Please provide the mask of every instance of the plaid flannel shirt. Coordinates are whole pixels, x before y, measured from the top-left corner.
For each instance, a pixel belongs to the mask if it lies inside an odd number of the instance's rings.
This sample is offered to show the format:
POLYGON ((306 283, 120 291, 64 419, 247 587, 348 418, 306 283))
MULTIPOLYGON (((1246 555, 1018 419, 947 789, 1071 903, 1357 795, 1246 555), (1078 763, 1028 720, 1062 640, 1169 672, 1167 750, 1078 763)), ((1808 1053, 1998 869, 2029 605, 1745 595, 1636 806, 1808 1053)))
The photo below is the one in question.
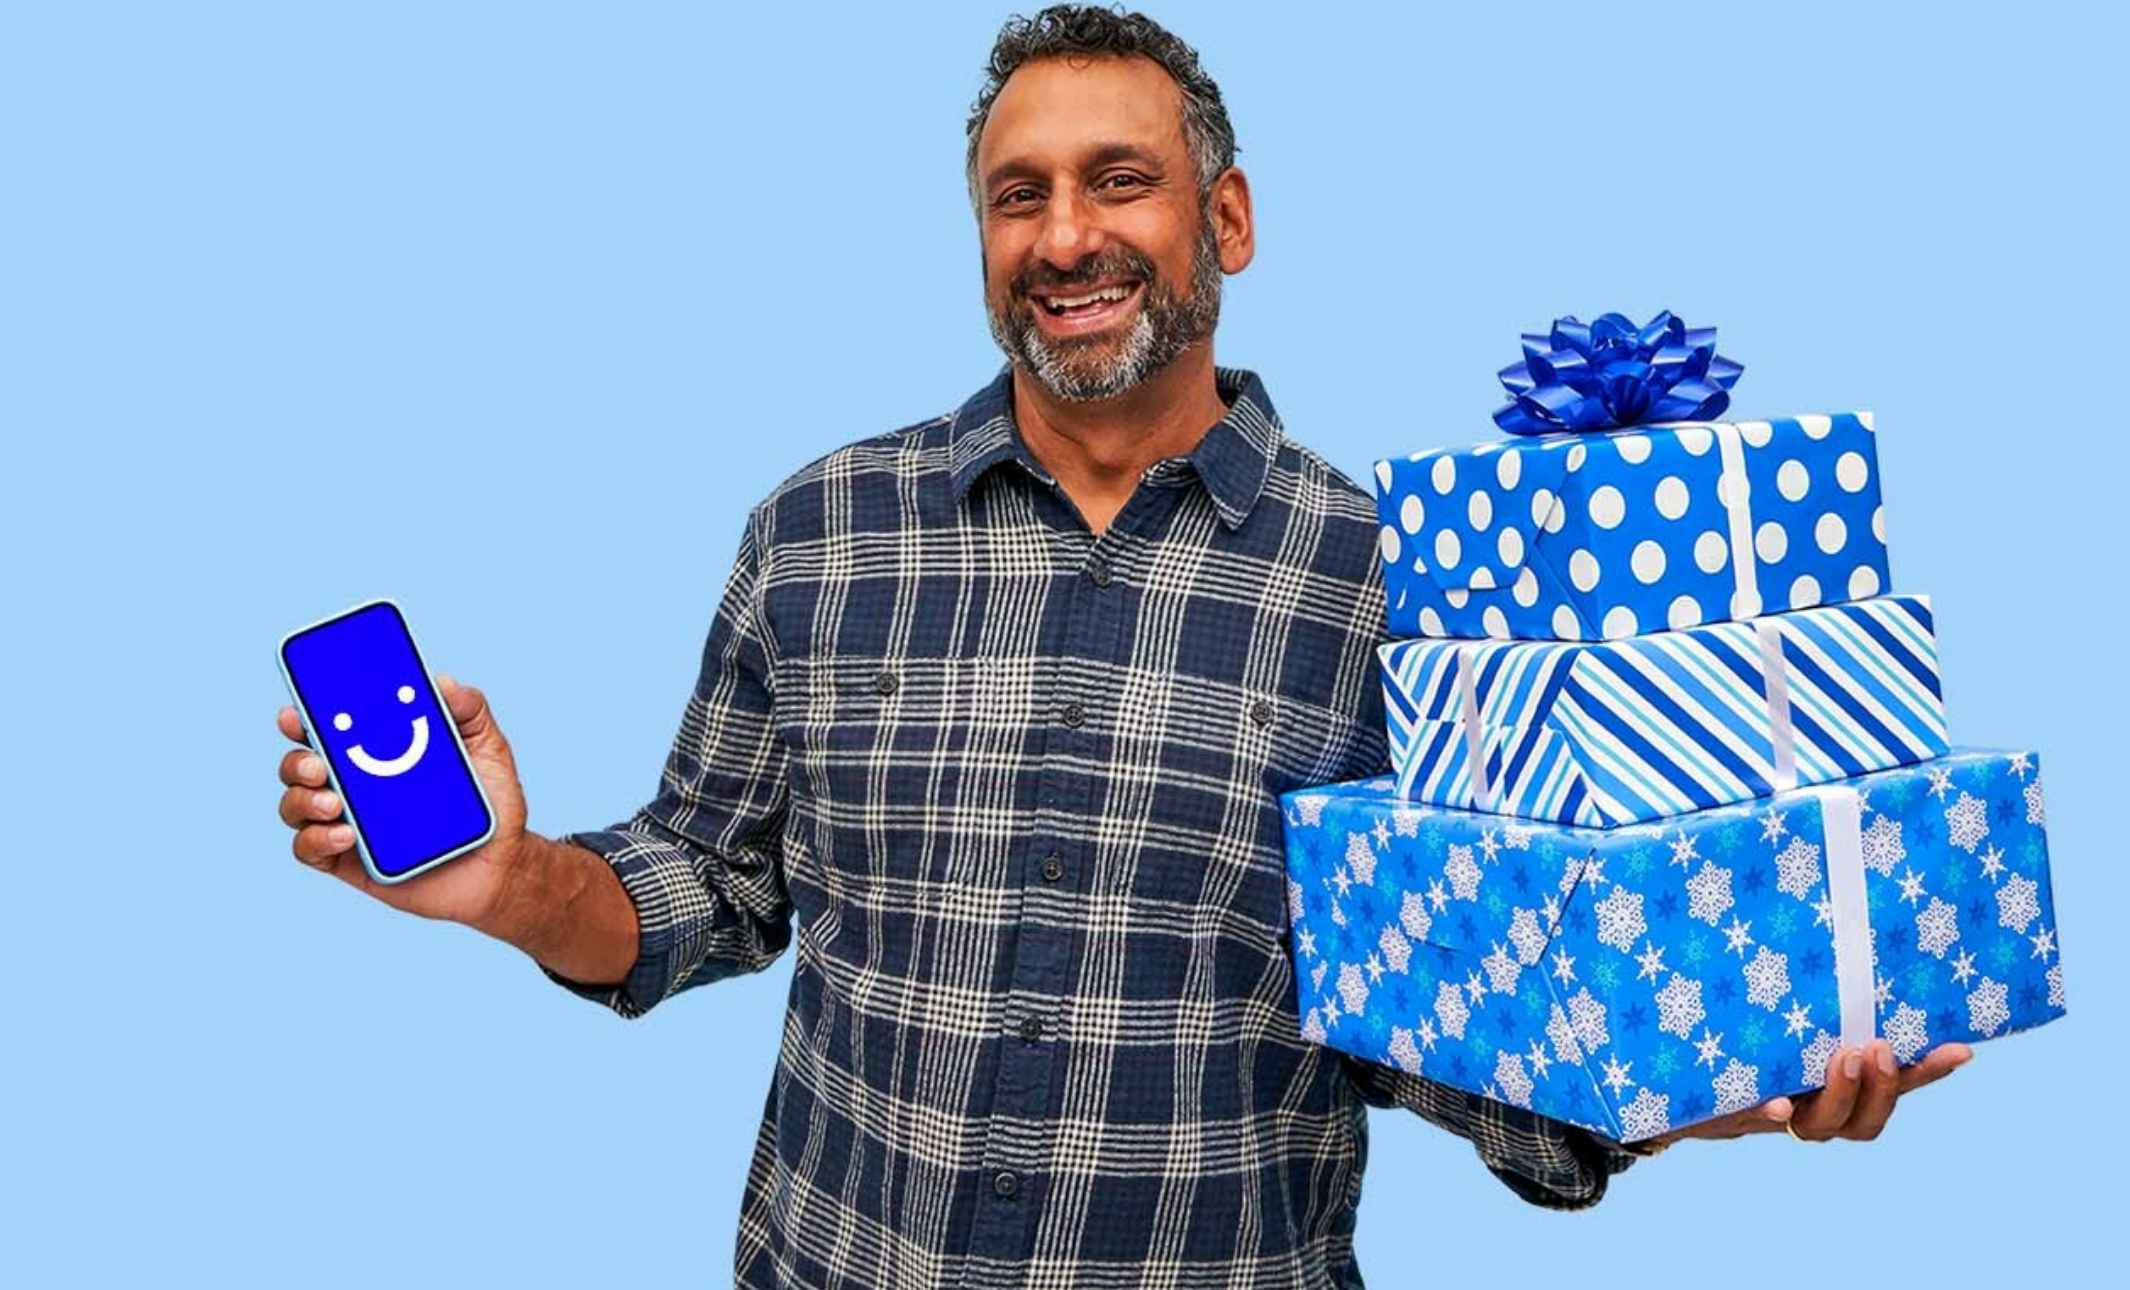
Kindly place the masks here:
POLYGON ((1156 462, 1100 537, 1020 440, 1007 369, 953 413, 843 447, 798 470, 749 514, 656 797, 624 823, 568 838, 608 859, 639 911, 642 955, 618 988, 549 978, 630 1018, 687 989, 767 967, 797 941, 782 1043, 744 1192, 735 1256, 741 1287, 1361 1286, 1351 1240, 1366 1156, 1366 1107, 1403 1108, 1471 1141, 1485 1167, 1530 1203, 1569 1210, 1594 1205, 1633 1156, 1574 1127, 1301 1041, 1288 943, 1280 791, 1385 771, 1386 745, 1375 649, 1385 635, 1374 501, 1316 454, 1287 438, 1256 375, 1222 368, 1216 379, 1227 413, 1189 454, 1156 462))

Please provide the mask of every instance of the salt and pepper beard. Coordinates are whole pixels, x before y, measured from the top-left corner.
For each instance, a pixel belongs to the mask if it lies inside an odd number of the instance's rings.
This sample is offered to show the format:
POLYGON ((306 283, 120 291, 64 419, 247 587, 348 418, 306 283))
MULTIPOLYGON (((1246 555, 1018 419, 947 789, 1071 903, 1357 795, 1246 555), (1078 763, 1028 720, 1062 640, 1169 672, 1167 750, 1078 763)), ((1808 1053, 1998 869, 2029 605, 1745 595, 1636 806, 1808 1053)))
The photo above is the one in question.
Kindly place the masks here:
MULTIPOLYGON (((1083 262, 1071 274, 1048 274, 1043 285, 1068 287, 1120 276, 1136 277, 1144 284, 1139 312, 1122 340, 1114 343, 1102 337, 1079 338, 1057 345, 1043 337, 1033 317, 1014 309, 1005 318, 986 301, 986 314, 991 334, 1005 354, 1061 401, 1084 402, 1114 398, 1159 372, 1194 343, 1210 335, 1218 320, 1222 284, 1217 241, 1210 218, 1203 220, 1194 255, 1189 297, 1179 300, 1144 254, 1120 244, 1083 262), (1079 351, 1094 351, 1111 342, 1116 346, 1109 359, 1082 360, 1079 351)), ((1009 300, 1027 301, 1029 310, 1045 307, 1029 295, 1025 271, 1010 285, 1009 300)))

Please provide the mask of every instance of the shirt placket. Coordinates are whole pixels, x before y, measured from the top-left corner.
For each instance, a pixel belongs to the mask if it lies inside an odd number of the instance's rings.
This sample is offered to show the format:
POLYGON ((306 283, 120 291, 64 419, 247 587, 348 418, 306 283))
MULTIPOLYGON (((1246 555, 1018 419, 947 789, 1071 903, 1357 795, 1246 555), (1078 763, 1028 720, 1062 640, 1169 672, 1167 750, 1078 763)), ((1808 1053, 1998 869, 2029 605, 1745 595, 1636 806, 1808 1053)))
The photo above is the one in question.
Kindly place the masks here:
MULTIPOLYGON (((1021 852, 1021 892, 1042 884, 1066 894, 1078 891, 1093 860, 1090 842, 1072 837, 1065 822, 1091 818, 1097 777, 1070 769, 1069 762, 1092 763, 1103 722, 1113 722, 1117 696, 1077 680, 1076 660, 1121 665, 1128 650, 1120 563, 1137 532, 1174 501, 1174 489, 1141 485, 1100 537, 1090 535, 1061 494, 1055 499, 1067 520, 1061 531, 1072 566, 1069 607, 1046 650, 1055 661, 1043 717, 1036 826, 1021 852)), ((1049 1121, 1059 1054, 1048 1011, 1068 988, 1076 934, 1069 926, 1040 923, 1017 919, 1007 1005, 992 1103, 994 1117, 1007 1114, 1030 1126, 1049 1121)), ((1038 1136, 1018 1140, 994 1129, 986 1140, 970 1267, 1015 1265, 1027 1257, 1045 1180, 1038 1174, 1048 1147, 1038 1136)), ((1020 1282, 1011 1276, 987 1283, 972 1271, 967 1285, 1003 1290, 1020 1282)))

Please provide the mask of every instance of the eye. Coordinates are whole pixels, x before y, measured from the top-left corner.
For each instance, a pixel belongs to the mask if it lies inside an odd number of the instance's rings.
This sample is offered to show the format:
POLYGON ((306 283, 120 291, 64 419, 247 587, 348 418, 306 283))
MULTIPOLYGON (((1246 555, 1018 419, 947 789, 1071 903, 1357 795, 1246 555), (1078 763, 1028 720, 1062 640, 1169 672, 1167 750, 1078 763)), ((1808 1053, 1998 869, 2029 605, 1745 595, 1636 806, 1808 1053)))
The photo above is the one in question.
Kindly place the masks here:
POLYGON ((332 720, 336 730, 344 732, 350 729, 353 723, 351 715, 344 711, 335 714, 332 720))
POLYGON ((1101 186, 1106 187, 1120 179, 1129 185, 1138 185, 1140 181, 1137 176, 1126 174, 1116 174, 1103 179, 1101 186))
POLYGON ((396 692, 398 701, 404 704, 412 703, 415 697, 415 690, 409 685, 402 685, 396 692))

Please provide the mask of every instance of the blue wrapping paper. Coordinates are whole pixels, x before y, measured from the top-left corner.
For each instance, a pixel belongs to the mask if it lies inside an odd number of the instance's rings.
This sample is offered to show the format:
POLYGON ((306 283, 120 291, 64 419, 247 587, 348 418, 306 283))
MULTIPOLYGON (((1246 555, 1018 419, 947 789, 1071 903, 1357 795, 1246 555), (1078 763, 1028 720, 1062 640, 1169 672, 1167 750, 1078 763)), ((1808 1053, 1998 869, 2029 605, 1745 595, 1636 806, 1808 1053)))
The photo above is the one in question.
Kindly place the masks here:
POLYGON ((1604 640, 1868 597, 1890 589, 1873 428, 1868 411, 1756 421, 1649 424, 1602 432, 1538 434, 1378 461, 1375 468, 1388 630, 1396 637, 1604 640))
POLYGON ((1380 646, 1390 754, 1399 792, 1416 800, 1540 820, 1600 827, 1649 820, 1765 796, 1780 788, 1830 782, 1939 755, 1947 749, 1933 617, 1925 597, 1886 597, 1600 643, 1404 640, 1380 646))
POLYGON ((1283 793, 1292 949, 1303 1038, 1630 1142, 1821 1085, 1834 1046, 1885 1036, 1905 1066, 1939 1043, 1989 1040, 2048 1022, 2066 1011, 2049 872, 2040 766, 2033 753, 1960 750, 1939 759, 1652 824, 1596 831, 1427 806, 1399 798, 1389 777, 1283 793))

